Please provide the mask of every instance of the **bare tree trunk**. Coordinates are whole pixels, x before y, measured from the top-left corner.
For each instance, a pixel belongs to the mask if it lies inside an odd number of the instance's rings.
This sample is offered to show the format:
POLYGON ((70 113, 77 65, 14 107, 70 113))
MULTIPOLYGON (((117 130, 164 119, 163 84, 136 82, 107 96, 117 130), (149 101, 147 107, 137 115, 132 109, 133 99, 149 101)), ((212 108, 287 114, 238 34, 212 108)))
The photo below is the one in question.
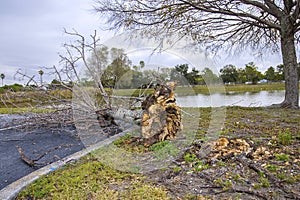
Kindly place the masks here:
POLYGON ((283 102, 281 104, 282 107, 291 108, 299 108, 299 81, 297 65, 297 60, 295 47, 294 34, 293 27, 287 21, 288 19, 284 20, 283 18, 282 22, 281 39, 281 48, 283 60, 285 77, 285 98, 283 102))

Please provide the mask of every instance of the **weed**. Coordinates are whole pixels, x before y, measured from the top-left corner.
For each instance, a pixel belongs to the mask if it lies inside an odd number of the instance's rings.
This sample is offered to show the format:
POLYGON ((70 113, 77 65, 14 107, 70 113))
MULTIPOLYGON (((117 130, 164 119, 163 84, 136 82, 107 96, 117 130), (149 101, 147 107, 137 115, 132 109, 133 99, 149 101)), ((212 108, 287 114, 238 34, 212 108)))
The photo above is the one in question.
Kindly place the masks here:
POLYGON ((153 147, 152 149, 155 153, 156 158, 160 159, 161 160, 165 159, 169 156, 173 156, 173 157, 179 154, 180 152, 180 151, 175 144, 172 143, 167 141, 163 141, 165 142, 159 142, 162 144, 156 143, 160 145, 158 145, 153 147))
POLYGON ((195 166, 195 171, 199 172, 200 171, 205 170, 210 168, 209 164, 205 164, 201 161, 199 161, 195 163, 194 168, 195 166))
POLYGON ((282 173, 278 173, 280 174, 276 174, 276 178, 277 177, 281 180, 283 180, 287 178, 286 174, 282 173))
POLYGON ((280 154, 275 154, 275 156, 278 161, 282 161, 286 162, 289 161, 289 155, 282 153, 280 154))
POLYGON ((237 180, 238 182, 241 176, 238 174, 233 174, 232 177, 233 180, 237 182, 237 180))
POLYGON ((223 191, 224 190, 228 190, 232 188, 232 184, 231 180, 226 180, 224 183, 223 191))
POLYGON ((263 171, 259 171, 258 174, 260 177, 264 177, 264 175, 265 175, 263 171))
POLYGON ((117 140, 113 141, 113 144, 117 146, 119 146, 123 144, 124 143, 126 143, 124 142, 132 137, 132 133, 128 133, 122 137, 119 137, 117 140))
POLYGON ((189 162, 194 162, 198 159, 197 158, 195 154, 187 153, 184 155, 184 158, 185 162, 191 163, 189 162))
POLYGON ((181 171, 181 167, 177 166, 173 168, 173 171, 176 173, 181 171))
POLYGON ((283 132, 280 131, 280 133, 278 135, 277 141, 278 143, 283 145, 287 145, 291 144, 292 138, 292 137, 291 133, 289 129, 287 129, 283 132))
POLYGON ((256 184, 253 184, 254 189, 258 189, 261 188, 261 184, 254 183, 256 184))
POLYGON ((213 181, 213 182, 218 185, 221 186, 223 185, 223 180, 220 178, 216 179, 213 181))
POLYGON ((149 150, 152 151, 158 151, 165 147, 167 144, 168 146, 169 141, 165 141, 167 140, 163 141, 162 141, 154 144, 149 147, 149 150))
POLYGON ((225 190, 225 191, 231 188, 232 188, 232 184, 231 180, 227 180, 225 181, 220 178, 215 180, 214 179, 214 183, 224 188, 222 189, 225 190))
POLYGON ((270 185, 269 180, 267 178, 261 177, 260 177, 259 181, 262 187, 269 187, 270 185))
POLYGON ((218 161, 217 164, 219 166, 225 167, 226 165, 226 163, 222 161, 218 161))
POLYGON ((279 167, 275 165, 270 164, 266 166, 267 170, 271 172, 276 172, 279 168, 279 167))

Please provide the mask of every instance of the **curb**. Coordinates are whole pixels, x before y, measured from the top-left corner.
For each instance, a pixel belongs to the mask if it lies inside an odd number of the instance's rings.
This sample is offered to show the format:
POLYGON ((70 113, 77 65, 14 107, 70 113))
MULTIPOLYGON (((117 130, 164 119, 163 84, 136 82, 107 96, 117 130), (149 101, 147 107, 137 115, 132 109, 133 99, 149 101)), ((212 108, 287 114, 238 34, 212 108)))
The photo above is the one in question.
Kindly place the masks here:
POLYGON ((0 199, 3 200, 11 200, 15 198, 21 190, 22 190, 31 183, 36 180, 42 176, 47 174, 60 168, 64 166, 68 163, 74 160, 77 160, 82 157, 95 150, 99 149, 99 148, 109 144, 116 139, 121 136, 123 136, 127 133, 131 131, 135 131, 138 126, 134 126, 122 132, 96 144, 88 147, 87 148, 68 156, 60 160, 50 164, 31 173, 12 183, 1 190, 0 191, 0 199))

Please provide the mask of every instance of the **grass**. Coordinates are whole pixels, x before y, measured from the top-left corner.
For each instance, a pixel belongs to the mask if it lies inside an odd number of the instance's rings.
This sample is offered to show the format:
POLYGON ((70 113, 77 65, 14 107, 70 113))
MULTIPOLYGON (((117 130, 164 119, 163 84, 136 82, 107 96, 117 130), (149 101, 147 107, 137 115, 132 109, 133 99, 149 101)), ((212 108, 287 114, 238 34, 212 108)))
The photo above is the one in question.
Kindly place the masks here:
POLYGON ((95 159, 92 155, 88 155, 75 164, 68 165, 63 168, 41 178, 36 181, 18 195, 17 199, 27 199, 31 197, 34 199, 105 199, 110 200, 119 199, 129 199, 127 200, 136 199, 136 200, 143 199, 148 199, 150 200, 155 199, 159 200, 170 199, 166 191, 162 187, 158 187, 150 183, 141 175, 127 173, 114 170, 102 164, 99 160, 95 159))
POLYGON ((286 130, 281 132, 280 130, 280 134, 279 132, 277 140, 278 143, 283 145, 287 145, 291 144, 292 140, 292 136, 289 129, 286 130))
MULTIPOLYGON (((224 191, 229 190, 237 184, 243 184, 248 180, 252 180, 253 186, 246 185, 259 190, 272 188, 274 185, 266 174, 270 173, 287 184, 297 184, 300 180, 300 176, 296 173, 298 168, 289 168, 295 166, 299 166, 300 162, 291 163, 298 158, 300 152, 299 145, 299 120, 300 110, 294 110, 275 108, 256 108, 228 107, 226 110, 226 117, 223 129, 226 133, 226 137, 241 138, 246 138, 252 140, 255 144, 252 145, 266 146, 272 154, 270 158, 259 161, 261 166, 264 166, 265 171, 260 174, 245 170, 235 172, 231 171, 232 180, 228 180, 227 176, 216 177, 214 183, 222 187, 224 191), (275 139, 276 145, 267 144, 275 139), (250 174, 242 174, 246 172, 250 174), (294 172, 292 176, 290 172, 294 172)), ((128 164, 126 155, 122 151, 119 156, 110 145, 98 150, 99 156, 94 157, 91 155, 84 157, 74 164, 71 164, 61 169, 39 179, 19 194, 18 199, 29 199, 26 197, 32 197, 32 199, 167 199, 174 198, 168 191, 169 185, 158 186, 150 181, 150 178, 145 175, 134 173, 134 169, 129 172, 123 172, 115 169, 103 161, 105 153, 112 159, 116 159, 117 165, 128 164)), ((196 133, 193 139, 197 140, 206 141, 205 137, 208 131, 214 132, 219 135, 223 130, 216 128, 215 130, 210 123, 214 111, 213 108, 183 108, 184 111, 193 115, 183 114, 183 126, 185 131, 196 133)), ((186 163, 179 166, 170 166, 170 170, 177 175, 188 173, 201 173, 228 167, 233 170, 238 169, 240 165, 236 163, 228 163, 227 160, 218 160, 214 167, 198 158, 196 152, 184 152, 181 159, 186 163)), ((171 142, 166 141, 154 144, 147 149, 140 147, 135 148, 127 144, 137 133, 130 133, 113 142, 116 146, 130 152, 136 152, 140 155, 147 153, 164 156, 172 154, 176 149, 171 142)), ((181 197, 192 195, 188 192, 181 197)))
POLYGON ((195 154, 187 153, 184 155, 184 161, 188 163, 197 161, 197 156, 195 154))
MULTIPOLYGON (((35 112, 39 113, 44 112, 52 112, 45 109, 39 108, 46 105, 59 104, 63 101, 70 101, 72 98, 72 92, 69 90, 51 90, 45 91, 41 90, 39 91, 13 92, 9 92, 5 94, 0 94, 0 109, 1 107, 0 113, 5 114, 12 114, 28 112, 35 112)), ((246 84, 234 85, 211 85, 208 87, 205 85, 197 85, 192 87, 188 87, 178 86, 175 91, 178 96, 190 95, 203 94, 220 93, 241 92, 257 92, 261 91, 284 90, 284 83, 273 83, 271 84, 245 85, 246 84)), ((107 92, 111 93, 117 96, 140 96, 142 93, 144 97, 153 92, 153 89, 115 89, 111 91, 107 88, 107 92)), ((92 88, 83 88, 84 91, 89 92, 93 94, 98 93, 92 88)), ((295 118, 296 119, 285 119, 288 120, 293 120, 297 121, 299 119, 295 118)), ((96 94, 95 98, 101 99, 96 94)))
MULTIPOLYGON (((191 87, 183 86, 177 86, 175 92, 180 96, 188 95, 203 94, 220 93, 241 92, 253 92, 268 91, 281 90, 285 90, 285 87, 284 83, 265 83, 267 84, 247 85, 243 84, 231 85, 210 85, 209 87, 205 85, 196 85, 191 87)), ((114 89, 112 94, 119 96, 138 96, 141 94, 145 93, 145 95, 147 95, 153 92, 153 89, 147 89, 149 90, 141 89, 114 89)), ((300 85, 299 88, 300 90, 300 85)))
POLYGON ((39 91, 35 91, 17 92, 8 92, 4 94, 0 94, 0 107, 26 107, 30 106, 30 107, 38 105, 47 105, 50 103, 58 103, 61 101, 72 98, 72 94, 70 90, 43 90, 39 91))
POLYGON ((284 153, 279 153, 281 154, 275 154, 276 160, 281 161, 282 161, 286 162, 290 160, 289 155, 288 155, 284 153))
POLYGON ((21 108, 0 108, 0 114, 14 114, 31 113, 49 113, 54 111, 53 109, 45 108, 32 108, 25 107, 21 108))

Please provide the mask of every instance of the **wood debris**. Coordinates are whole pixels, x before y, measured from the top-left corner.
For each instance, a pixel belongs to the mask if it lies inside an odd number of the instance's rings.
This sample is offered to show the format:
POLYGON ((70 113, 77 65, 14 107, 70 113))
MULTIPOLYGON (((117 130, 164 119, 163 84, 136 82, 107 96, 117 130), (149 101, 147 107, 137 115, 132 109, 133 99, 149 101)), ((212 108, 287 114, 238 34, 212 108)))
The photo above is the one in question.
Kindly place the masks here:
POLYGON ((213 143, 213 144, 211 148, 211 153, 212 153, 210 157, 213 158, 226 157, 231 155, 235 156, 240 154, 243 153, 249 154, 250 153, 252 149, 247 141, 244 139, 236 138, 238 139, 228 139, 224 137, 222 137, 213 143))

